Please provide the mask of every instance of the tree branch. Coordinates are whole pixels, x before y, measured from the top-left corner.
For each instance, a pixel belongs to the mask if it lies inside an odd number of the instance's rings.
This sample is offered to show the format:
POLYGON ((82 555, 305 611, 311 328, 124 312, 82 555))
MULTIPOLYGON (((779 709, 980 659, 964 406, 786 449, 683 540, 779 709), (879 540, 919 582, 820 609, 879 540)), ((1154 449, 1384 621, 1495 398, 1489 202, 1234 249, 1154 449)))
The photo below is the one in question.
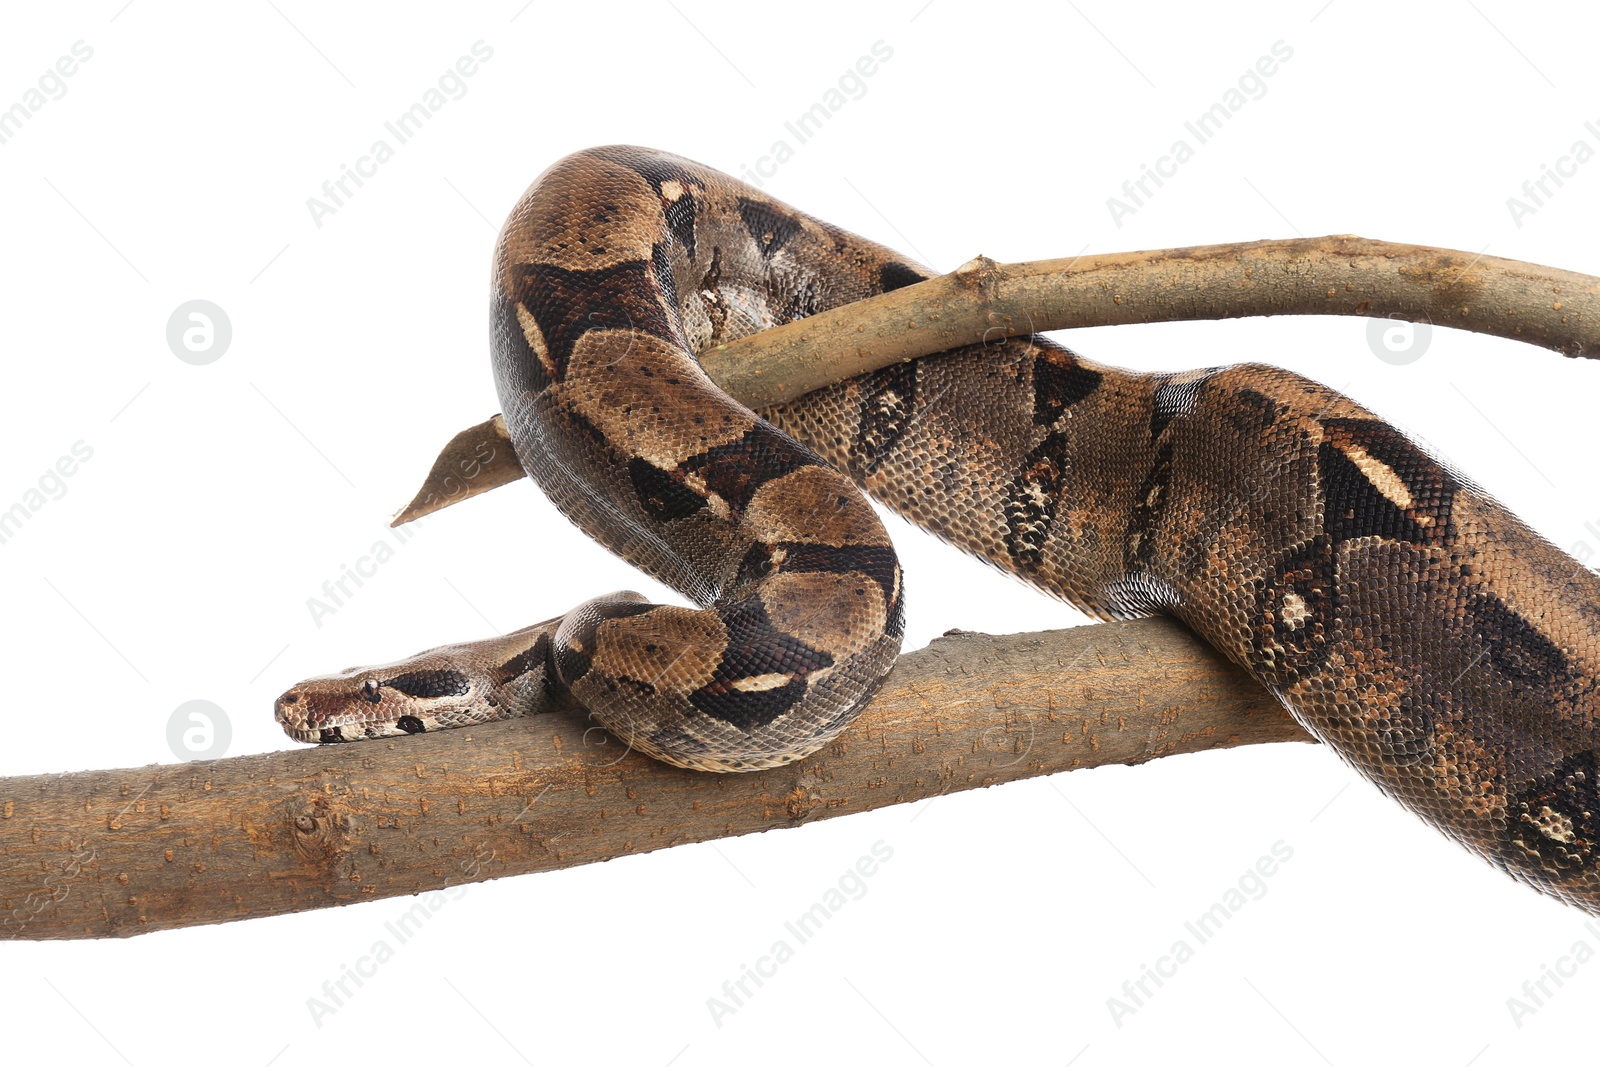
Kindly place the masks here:
POLYGON ((726 776, 686 771, 628 752, 572 714, 548 714, 476 728, 187 764, 16 778, 0 782, 0 892, 6 937, 45 939, 121 936, 413 894, 488 878, 567 867, 692 842, 785 827, 1037 775, 1251 743, 1311 740, 1259 686, 1176 623, 1155 619, 1001 638, 960 633, 903 656, 862 717, 824 751, 794 766, 726 776))
POLYGON ((1600 357, 1600 278, 1496 257, 1340 235, 1281 241, 1263 241, 1091 256, 1001 265, 980 256, 949 274, 731 342, 701 354, 702 367, 727 392, 752 408, 788 400, 837 381, 922 355, 1008 336, 1079 327, 1275 315, 1350 315, 1427 322, 1534 343, 1571 356, 1600 357))

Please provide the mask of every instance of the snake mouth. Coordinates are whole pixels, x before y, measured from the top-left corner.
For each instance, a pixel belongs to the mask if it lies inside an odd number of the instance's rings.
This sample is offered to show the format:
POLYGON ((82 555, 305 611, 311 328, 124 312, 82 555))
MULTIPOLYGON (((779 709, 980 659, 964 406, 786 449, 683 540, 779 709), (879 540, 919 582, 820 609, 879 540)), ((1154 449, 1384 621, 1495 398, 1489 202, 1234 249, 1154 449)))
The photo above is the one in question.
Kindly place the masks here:
POLYGON ((348 708, 350 701, 341 699, 330 709, 324 694, 291 690, 278 698, 274 706, 275 719, 290 738, 301 743, 333 743, 425 732, 429 724, 415 715, 395 715, 391 713, 362 714, 360 710, 348 708))
POLYGON ((279 721, 286 734, 293 740, 304 743, 324 744, 389 737, 397 737, 426 732, 430 724, 415 716, 387 717, 377 718, 342 715, 331 716, 322 725, 313 725, 301 719, 297 721, 286 721, 280 712, 279 721))
POLYGON ((410 706, 379 708, 346 693, 323 693, 312 689, 298 688, 286 693, 275 702, 275 718, 287 735, 296 742, 318 744, 401 737, 455 727, 481 725, 520 715, 520 709, 502 704, 469 702, 461 703, 436 703, 428 707, 410 706))

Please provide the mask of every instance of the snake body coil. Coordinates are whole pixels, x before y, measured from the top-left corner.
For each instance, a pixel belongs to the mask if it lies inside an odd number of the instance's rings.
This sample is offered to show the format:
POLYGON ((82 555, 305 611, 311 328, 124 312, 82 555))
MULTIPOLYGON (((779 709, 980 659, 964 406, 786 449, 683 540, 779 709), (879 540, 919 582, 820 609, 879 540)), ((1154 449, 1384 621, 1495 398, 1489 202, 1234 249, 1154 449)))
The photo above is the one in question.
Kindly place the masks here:
POLYGON ((965 348, 880 370, 754 415, 720 393, 693 359, 708 346, 921 280, 931 273, 891 251, 800 213, 727 176, 663 152, 610 146, 568 156, 535 181, 506 222, 495 254, 492 311, 494 366, 503 412, 521 463, 565 514, 605 545, 700 605, 650 605, 630 593, 601 599, 516 634, 302 683, 278 701, 278 719, 301 740, 351 740, 496 719, 543 707, 564 689, 627 744, 679 765, 732 772, 774 766, 816 751, 852 720, 897 655, 904 613, 901 572, 885 531, 856 487, 947 540, 1102 618, 1172 613, 1268 687, 1308 729, 1399 802, 1516 878, 1592 911, 1600 910, 1600 579, 1397 430, 1342 395, 1288 372, 1255 363, 1174 374, 1137 374, 1094 364, 1038 337, 965 348))

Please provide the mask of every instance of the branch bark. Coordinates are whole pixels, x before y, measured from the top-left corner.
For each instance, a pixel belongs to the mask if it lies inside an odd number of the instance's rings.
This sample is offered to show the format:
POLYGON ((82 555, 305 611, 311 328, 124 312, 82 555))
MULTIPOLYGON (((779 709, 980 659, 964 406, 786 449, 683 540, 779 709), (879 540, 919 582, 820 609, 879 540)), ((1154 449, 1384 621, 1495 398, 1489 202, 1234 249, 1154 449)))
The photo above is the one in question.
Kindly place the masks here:
POLYGON ((863 716, 828 749, 797 765, 751 774, 715 775, 686 771, 628 752, 572 714, 549 714, 478 728, 186 764, 17 778, 0 782, 0 894, 6 938, 51 939, 123 936, 412 894, 500 876, 561 868, 692 842, 780 828, 1037 775, 1244 744, 1311 740, 1259 686, 1174 622, 1155 619, 1005 637, 960 633, 903 656, 863 716))
POLYGON ((1078 327, 1275 315, 1350 315, 1426 322, 1524 341, 1574 356, 1600 357, 1600 278, 1481 254, 1337 235, 1285 241, 1264 241, 1090 256, 1003 265, 979 256, 951 273, 728 343, 702 354, 701 365, 728 394, 753 407, 789 400, 834 382, 912 358, 1001 337, 1078 327))

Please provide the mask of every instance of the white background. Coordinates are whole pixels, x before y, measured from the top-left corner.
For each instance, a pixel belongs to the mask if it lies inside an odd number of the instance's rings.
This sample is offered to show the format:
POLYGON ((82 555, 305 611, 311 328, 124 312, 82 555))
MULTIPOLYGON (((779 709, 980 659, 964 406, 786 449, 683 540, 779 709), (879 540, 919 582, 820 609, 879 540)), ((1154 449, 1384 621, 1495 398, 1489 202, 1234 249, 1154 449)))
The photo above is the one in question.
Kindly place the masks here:
MULTIPOLYGON (((499 221, 535 174, 572 149, 617 141, 662 147, 732 172, 755 162, 880 39, 894 54, 765 187, 792 204, 949 270, 978 252, 1003 260, 1348 231, 1599 272, 1600 160, 1586 165, 1519 227, 1505 202, 1581 138, 1599 149, 1594 12, 1581 4, 1300 2, 1216 5, 901 2, 764 6, 693 0, 616 5, 538 0, 434 7, 104 2, 9 10, 0 44, 0 107, 10 106, 79 39, 94 55, 0 150, 4 364, 0 510, 18 501, 80 439, 94 455, 0 552, 6 775, 168 762, 167 719, 184 700, 214 700, 232 722, 231 755, 286 748, 270 700, 299 677, 525 624, 617 587, 668 595, 568 527, 526 482, 435 516, 319 628, 306 600, 366 552, 450 434, 496 411, 485 342, 489 253, 499 221), (1117 226, 1105 204, 1281 39, 1294 55, 1156 196, 1117 226), (480 39, 494 55, 407 145, 319 228, 305 206, 480 39), (172 309, 198 297, 226 309, 232 347, 209 367, 179 362, 164 339, 172 309)), ((332 1063, 904 1064, 1192 1062, 1518 1064, 1591 1051, 1600 963, 1586 964, 1519 1026, 1506 1002, 1581 941, 1600 948, 1581 915, 1519 887, 1419 824, 1315 747, 1275 746, 1069 774, 763 835, 469 887, 319 1026, 306 1002, 372 948, 405 899, 119 941, 5 945, 0 997, 9 1057, 77 1063, 332 1063), (879 840, 894 850, 865 892, 719 1027, 706 1004, 879 840), (1107 1005, 1280 840, 1293 854, 1228 926, 1119 1026, 1107 1005)), ((1267 360, 1338 386, 1428 440, 1563 547, 1600 542, 1592 432, 1600 365, 1439 328, 1421 360, 1399 367, 1375 358, 1363 319, 1305 319, 1093 329, 1064 339, 1092 359, 1151 370, 1267 360)), ((1003 632, 1078 624, 1082 618, 895 521, 908 576, 911 648, 950 627, 1003 632)))

